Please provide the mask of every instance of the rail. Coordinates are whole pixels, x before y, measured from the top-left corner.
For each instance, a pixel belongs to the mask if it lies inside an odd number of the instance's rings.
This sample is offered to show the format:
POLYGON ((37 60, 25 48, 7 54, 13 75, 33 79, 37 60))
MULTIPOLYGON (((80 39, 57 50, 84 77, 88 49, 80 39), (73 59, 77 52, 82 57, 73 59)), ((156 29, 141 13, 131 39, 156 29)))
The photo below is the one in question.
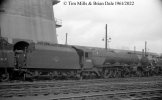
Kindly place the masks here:
MULTIPOLYGON (((50 98, 52 99, 50 100, 63 100, 64 98, 68 100, 76 100, 77 97, 78 99, 77 100, 83 100, 81 98, 87 96, 87 99, 83 99, 85 100, 89 100, 89 97, 95 97, 98 95, 104 96, 107 95, 114 95, 114 97, 118 96, 119 98, 120 94, 125 96, 125 97, 129 96, 127 97, 133 96, 137 94, 138 97, 140 91, 141 93, 140 97, 141 96, 147 93, 147 91, 149 92, 147 96, 152 94, 152 96, 161 96, 162 92, 162 88, 161 79, 157 80, 159 81, 154 81, 154 77, 149 77, 149 78, 145 80, 137 78, 138 80, 134 79, 130 81, 130 80, 125 82, 121 81, 116 81, 119 79, 113 80, 100 80, 102 81, 94 80, 89 80, 88 83, 85 79, 85 82, 82 83, 82 81, 70 81, 48 82, 42 83, 37 82, 31 83, 24 83, 14 84, 16 83, 2 84, 0 86, 0 100, 10 100, 8 99, 12 100, 12 97, 16 98, 20 98, 19 100, 24 97, 29 97, 33 98, 43 96, 50 98), (74 96, 75 94, 75 98, 74 96)), ((24 100, 30 100, 28 99, 30 98, 26 99, 24 100)))

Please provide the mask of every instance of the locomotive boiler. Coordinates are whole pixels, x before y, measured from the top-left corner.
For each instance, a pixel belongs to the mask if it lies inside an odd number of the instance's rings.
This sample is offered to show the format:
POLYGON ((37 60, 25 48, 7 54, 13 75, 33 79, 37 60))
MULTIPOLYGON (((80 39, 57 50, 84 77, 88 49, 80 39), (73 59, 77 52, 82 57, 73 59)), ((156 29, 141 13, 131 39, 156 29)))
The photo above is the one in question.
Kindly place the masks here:
POLYGON ((116 52, 112 50, 106 50, 102 49, 100 50, 95 50, 93 53, 93 58, 92 56, 94 66, 99 70, 101 70, 100 74, 101 72, 104 78, 105 76, 106 78, 111 77, 125 77, 122 75, 126 75, 127 74, 123 72, 127 72, 127 73, 131 72, 131 68, 137 67, 138 63, 139 65, 139 60, 140 60, 136 54, 127 52, 116 52))

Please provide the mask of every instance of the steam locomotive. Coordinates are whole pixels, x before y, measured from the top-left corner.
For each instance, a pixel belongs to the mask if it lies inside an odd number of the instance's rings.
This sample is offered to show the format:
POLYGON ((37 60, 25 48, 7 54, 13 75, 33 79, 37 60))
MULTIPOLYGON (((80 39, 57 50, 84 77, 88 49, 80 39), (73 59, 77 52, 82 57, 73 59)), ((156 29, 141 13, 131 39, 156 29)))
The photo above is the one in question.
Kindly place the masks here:
POLYGON ((140 55, 135 52, 118 52, 114 50, 106 50, 102 48, 94 48, 78 46, 63 45, 57 44, 51 44, 42 42, 36 43, 29 41, 18 41, 13 44, 8 43, 4 38, 0 38, 0 81, 17 80, 21 80, 36 79, 34 80, 47 79, 53 80, 62 79, 67 79, 98 78, 108 78, 129 77, 136 76, 140 77, 145 76, 157 75, 161 74, 162 70, 162 63, 157 62, 162 61, 154 58, 150 59, 145 55, 140 55))

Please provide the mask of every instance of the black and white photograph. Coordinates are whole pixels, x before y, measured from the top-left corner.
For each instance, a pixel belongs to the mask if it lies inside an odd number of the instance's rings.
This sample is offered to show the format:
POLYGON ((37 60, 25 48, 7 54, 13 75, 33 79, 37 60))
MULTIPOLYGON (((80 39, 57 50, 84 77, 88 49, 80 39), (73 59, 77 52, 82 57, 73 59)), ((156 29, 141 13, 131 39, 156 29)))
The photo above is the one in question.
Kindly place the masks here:
POLYGON ((162 100, 162 0, 0 0, 0 100, 162 100))

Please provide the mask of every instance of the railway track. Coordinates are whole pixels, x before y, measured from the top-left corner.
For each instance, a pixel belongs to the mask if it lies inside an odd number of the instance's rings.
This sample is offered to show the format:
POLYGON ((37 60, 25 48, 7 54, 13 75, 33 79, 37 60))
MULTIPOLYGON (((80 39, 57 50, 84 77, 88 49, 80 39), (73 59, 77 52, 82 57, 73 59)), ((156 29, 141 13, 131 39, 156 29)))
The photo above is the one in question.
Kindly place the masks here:
MULTIPOLYGON (((151 98, 150 100, 152 100, 154 98, 159 98, 162 94, 162 78, 160 77, 152 77, 150 78, 137 78, 131 79, 133 78, 121 79, 100 80, 93 80, 73 81, 67 81, 47 82, 36 82, 28 83, 30 82, 20 83, 10 83, 6 84, 4 83, 0 84, 0 100, 15 100, 13 99, 18 100, 18 99, 23 100, 21 99, 26 100, 30 98, 34 100, 36 99, 33 98, 40 98, 36 100, 43 100, 42 98, 47 99, 47 97, 53 100, 97 100, 99 99, 94 99, 99 97, 102 98, 101 100, 104 100, 104 98, 109 98, 115 100, 112 98, 126 98, 124 100, 127 98, 129 100, 142 100, 136 97, 142 98, 146 97, 146 100, 149 100, 149 98, 151 98), (136 98, 137 99, 134 99, 132 98, 136 98)), ((119 100, 121 99, 116 99, 119 100)))
POLYGON ((52 87, 57 87, 68 86, 73 85, 71 86, 78 85, 88 84, 95 83, 111 83, 111 82, 115 83, 128 82, 128 81, 133 82, 139 82, 137 81, 144 82, 156 81, 160 81, 162 80, 162 76, 157 76, 153 77, 143 77, 137 78, 139 77, 123 78, 115 78, 105 79, 101 79, 85 80, 68 80, 58 81, 60 80, 54 81, 56 80, 52 81, 42 81, 26 82, 22 81, 14 82, 1 82, 0 85, 0 89, 13 88, 29 87, 37 87, 41 86, 41 87, 45 86, 43 87, 47 87, 48 85, 52 87))
POLYGON ((162 98, 162 89, 142 89, 144 90, 139 89, 135 89, 133 90, 128 90, 108 91, 92 92, 88 93, 86 92, 78 93, 74 93, 60 94, 56 95, 52 94, 48 95, 32 96, 18 97, 6 98, 2 98, 2 100, 161 100, 162 98))
POLYGON ((162 90, 154 89, 155 90, 151 90, 147 89, 149 90, 138 90, 128 91, 124 91, 108 92, 101 92, 86 94, 81 94, 72 96, 72 95, 68 96, 60 97, 62 98, 58 97, 54 97, 52 98, 51 96, 50 100, 161 100, 162 98, 162 90))

